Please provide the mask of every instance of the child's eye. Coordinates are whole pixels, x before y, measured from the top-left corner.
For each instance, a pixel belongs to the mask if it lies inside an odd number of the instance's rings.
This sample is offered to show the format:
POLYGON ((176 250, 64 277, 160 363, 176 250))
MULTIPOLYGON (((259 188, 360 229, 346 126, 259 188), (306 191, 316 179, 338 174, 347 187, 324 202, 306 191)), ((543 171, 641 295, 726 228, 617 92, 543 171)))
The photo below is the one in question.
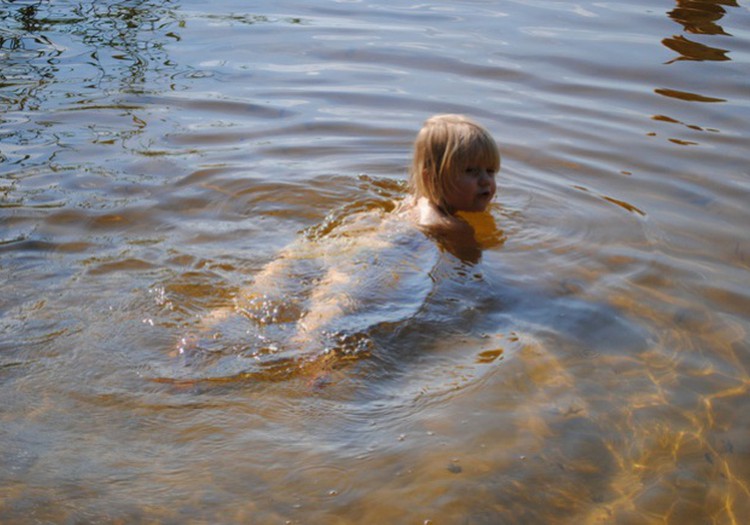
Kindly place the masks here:
MULTIPOLYGON (((479 176, 482 171, 482 168, 476 167, 468 167, 464 170, 466 174, 474 176, 479 176)), ((486 168, 484 171, 493 178, 496 174, 497 170, 490 168, 486 168)))

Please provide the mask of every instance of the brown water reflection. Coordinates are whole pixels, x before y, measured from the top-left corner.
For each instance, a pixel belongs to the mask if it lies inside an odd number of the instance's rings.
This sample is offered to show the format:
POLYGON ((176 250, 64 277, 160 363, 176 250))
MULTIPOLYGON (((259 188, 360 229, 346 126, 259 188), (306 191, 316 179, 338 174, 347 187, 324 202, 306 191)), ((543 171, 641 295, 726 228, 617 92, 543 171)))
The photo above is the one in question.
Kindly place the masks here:
MULTIPOLYGON (((683 25, 685 32, 702 35, 730 35, 717 23, 726 14, 726 10, 721 6, 739 7, 737 3, 733 0, 701 1, 688 0, 677 2, 678 7, 669 12, 669 16, 676 22, 683 25)), ((667 63, 671 63, 681 60, 692 60, 701 61, 705 60, 720 61, 730 60, 727 49, 716 48, 702 43, 693 41, 681 35, 676 35, 661 41, 666 46, 681 55, 667 63)))
POLYGON ((295 1, 252 6, 233 0, 210 3, 152 0, 135 2, 1 2, 0 19, 0 522, 301 523, 746 523, 750 517, 750 421, 746 408, 750 384, 748 212, 748 9, 737 2, 607 3, 532 2, 423 4, 295 1), (499 140, 503 159, 497 200, 488 214, 468 217, 478 231, 482 257, 464 257, 429 241, 382 252, 347 241, 355 217, 386 217, 403 189, 410 142, 423 119, 436 112, 465 112, 486 124, 499 140), (325 268, 337 267, 363 274, 355 290, 344 290, 359 306, 300 361, 288 333, 325 268), (229 305, 286 246, 303 246, 293 271, 269 286, 278 296, 257 300, 186 355, 177 349, 207 313, 229 305))
POLYGON ((686 32, 697 34, 720 35, 726 35, 728 34, 718 22, 724 17, 727 11, 723 6, 739 8, 739 4, 734 0, 677 0, 677 7, 668 13, 671 19, 683 26, 686 32))
POLYGON ((725 55, 729 50, 715 48, 691 41, 682 36, 676 36, 672 38, 666 39, 662 41, 665 46, 682 55, 672 61, 683 60, 698 60, 696 61, 709 60, 720 61, 731 60, 725 55))

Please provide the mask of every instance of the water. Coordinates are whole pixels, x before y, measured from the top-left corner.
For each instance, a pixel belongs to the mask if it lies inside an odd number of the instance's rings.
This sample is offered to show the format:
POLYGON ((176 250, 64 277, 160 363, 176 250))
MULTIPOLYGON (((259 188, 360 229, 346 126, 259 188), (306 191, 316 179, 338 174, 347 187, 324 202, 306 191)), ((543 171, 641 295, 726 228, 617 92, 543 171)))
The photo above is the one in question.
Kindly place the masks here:
POLYGON ((0 521, 7 523, 131 522, 262 523, 743 523, 750 519, 750 421, 746 407, 750 383, 749 172, 748 153, 750 9, 735 0, 672 2, 366 2, 5 1, 0 5, 0 312, 0 521), (385 215, 402 195, 411 141, 425 117, 441 112, 463 112, 486 124, 501 145, 503 165, 490 215, 474 217, 484 249, 479 260, 420 243, 381 255, 363 245, 340 247, 358 213, 385 215), (328 267, 358 273, 357 305, 342 321, 348 338, 332 332, 308 347, 312 368, 297 360, 287 332, 328 267), (179 344, 211 312, 226 306, 289 246, 305 246, 299 258, 311 265, 278 281, 282 297, 261 305, 282 308, 269 318, 235 317, 220 336, 181 356, 179 344), (388 269, 407 271, 403 287, 377 289, 388 269))

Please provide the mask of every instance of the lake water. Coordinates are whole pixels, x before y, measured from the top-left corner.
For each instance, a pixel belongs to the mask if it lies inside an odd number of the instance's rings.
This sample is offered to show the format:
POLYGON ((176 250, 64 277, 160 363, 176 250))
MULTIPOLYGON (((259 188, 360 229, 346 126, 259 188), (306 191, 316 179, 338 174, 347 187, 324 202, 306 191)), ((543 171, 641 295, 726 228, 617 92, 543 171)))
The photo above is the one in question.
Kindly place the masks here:
POLYGON ((740 524, 750 521, 750 142, 750 7, 738 0, 445 2, 112 0, 1 1, 0 18, 0 523, 143 523, 740 524), (480 259, 444 251, 424 240, 380 255, 376 246, 356 246, 355 217, 387 221, 393 201, 402 198, 412 139, 427 116, 447 112, 471 115, 492 130, 504 161, 490 213, 471 218, 484 248, 480 259), (357 310, 298 358, 287 334, 327 269, 342 267, 356 278, 357 310), (265 298, 199 345, 181 346, 211 311, 227 306, 288 246, 300 246, 299 268, 270 284, 280 297, 265 298), (399 291, 379 288, 390 272, 404 272, 399 291))

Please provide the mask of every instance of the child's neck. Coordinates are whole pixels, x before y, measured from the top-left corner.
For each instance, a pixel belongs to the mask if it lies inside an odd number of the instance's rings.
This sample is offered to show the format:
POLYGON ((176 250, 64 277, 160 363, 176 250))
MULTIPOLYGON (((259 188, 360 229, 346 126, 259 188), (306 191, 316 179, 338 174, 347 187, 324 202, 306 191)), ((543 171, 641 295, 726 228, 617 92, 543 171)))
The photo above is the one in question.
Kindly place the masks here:
POLYGON ((419 226, 431 230, 459 231, 463 233, 473 233, 471 226, 463 220, 455 215, 446 212, 434 203, 423 197, 419 197, 415 202, 416 220, 419 226))
POLYGON ((467 262, 476 263, 481 256, 481 249, 475 238, 475 233, 473 227, 463 219, 457 216, 446 213, 426 198, 422 197, 414 201, 414 216, 418 226, 430 235, 435 237, 443 248, 449 252, 467 262))

